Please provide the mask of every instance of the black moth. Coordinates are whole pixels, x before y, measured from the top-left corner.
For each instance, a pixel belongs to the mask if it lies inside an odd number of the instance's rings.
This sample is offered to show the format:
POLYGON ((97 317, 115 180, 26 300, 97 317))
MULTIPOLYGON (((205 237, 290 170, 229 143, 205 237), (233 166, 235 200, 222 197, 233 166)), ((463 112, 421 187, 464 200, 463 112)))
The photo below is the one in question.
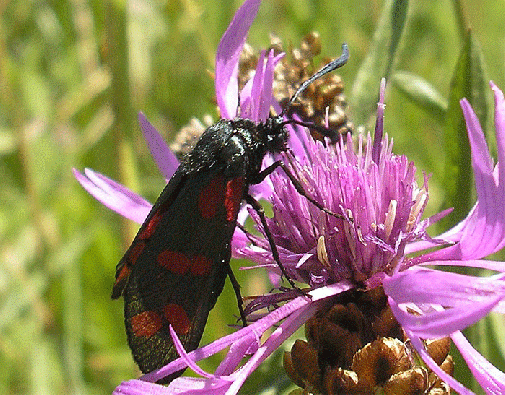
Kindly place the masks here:
MULTIPOLYGON (((249 186, 260 182, 277 167, 282 167, 300 192, 314 204, 324 210, 319 204, 305 194, 297 181, 279 161, 261 171, 261 165, 266 154, 285 151, 288 137, 287 124, 296 123, 311 127, 316 126, 290 119, 284 120, 285 111, 313 81, 345 64, 349 58, 348 48, 344 43, 342 55, 328 64, 301 85, 280 114, 268 118, 265 122, 257 123, 247 119, 221 120, 207 129, 190 153, 186 156, 158 199, 126 253, 117 266, 112 298, 124 297, 126 333, 133 356, 143 373, 147 373, 160 368, 178 357, 169 332, 169 324, 173 327, 188 353, 198 347, 208 316, 224 286, 228 274, 239 299, 239 307, 243 318, 239 288, 230 268, 231 241, 236 225, 240 204, 244 200, 257 210, 268 232, 261 206, 248 194, 249 186)), ((284 271, 271 236, 267 232, 274 258, 285 276, 284 271)), ((159 381, 166 383, 182 374, 182 370, 159 381)), ((331 131, 317 128, 319 132, 331 137, 331 131)))

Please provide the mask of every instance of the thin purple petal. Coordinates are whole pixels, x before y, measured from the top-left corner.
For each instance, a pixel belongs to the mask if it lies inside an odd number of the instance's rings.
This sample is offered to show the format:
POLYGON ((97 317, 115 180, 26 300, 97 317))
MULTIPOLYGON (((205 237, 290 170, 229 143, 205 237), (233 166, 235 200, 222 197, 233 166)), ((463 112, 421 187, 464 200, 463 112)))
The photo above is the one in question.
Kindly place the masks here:
MULTIPOLYGON (((494 117, 496 133, 498 161, 500 163, 505 164, 505 100, 502 91, 492 82, 489 83, 494 93, 495 109, 495 115, 494 117)), ((499 166, 498 183, 502 194, 504 193, 505 185, 505 165, 499 166)))
POLYGON ((258 113, 258 119, 263 121, 267 119, 270 113, 270 109, 275 100, 272 93, 273 87, 274 74, 274 70, 277 64, 285 55, 284 52, 274 57, 274 52, 275 51, 271 50, 267 59, 267 63, 265 67, 263 82, 262 99, 259 106, 258 113))
POLYGON ((308 317, 312 316, 316 312, 319 307, 319 303, 310 303, 294 312, 272 333, 265 342, 258 350, 240 370, 235 379, 231 385, 227 395, 233 395, 237 394, 244 382, 251 373, 286 340, 299 328, 306 322, 308 317))
POLYGON ((132 380, 121 383, 114 391, 113 395, 184 395, 207 395, 224 395, 231 384, 230 382, 219 378, 202 379, 198 378, 182 377, 174 381, 167 387, 139 380, 132 380))
POLYGON ((274 75, 274 69, 278 62, 284 57, 284 53, 274 56, 273 51, 270 52, 265 63, 265 51, 262 51, 253 78, 249 79, 241 92, 240 99, 241 99, 240 108, 240 117, 248 119, 257 122, 265 121, 269 115, 270 107, 276 102, 273 97, 272 92, 272 86, 274 75))
POLYGON ((154 126, 150 123, 142 112, 139 112, 138 117, 142 132, 157 166, 162 174, 167 180, 170 179, 179 165, 179 161, 169 148, 154 126))
POLYGON ((254 76, 250 81, 251 81, 250 105, 249 114, 240 114, 243 116, 254 121, 263 121, 259 115, 260 103, 264 100, 263 93, 265 73, 265 57, 266 51, 261 51, 256 70, 254 76))
POLYGON ((221 117, 227 119, 233 119, 236 115, 238 103, 238 63, 241 51, 244 44, 250 27, 257 13, 261 0, 246 0, 242 6, 237 11, 231 23, 221 39, 216 54, 216 78, 215 82, 217 101, 221 113, 221 117))
POLYGON ((450 336, 466 361, 475 378, 486 391, 487 394, 499 395, 505 393, 505 374, 499 370, 474 349, 461 332, 457 332, 450 336))
POLYGON ((150 383, 139 380, 128 380, 130 381, 123 382, 114 390, 113 395, 143 395, 147 394, 152 395, 167 395, 171 393, 167 391, 167 388, 162 386, 154 386, 150 383))
POLYGON ((470 260, 466 261, 458 260, 443 260, 437 261, 428 262, 427 264, 437 266, 444 266, 465 267, 469 267, 478 268, 496 271, 501 272, 505 272, 505 263, 501 261, 483 260, 470 260))
POLYGON ((209 374, 202 369, 188 357, 188 355, 184 348, 175 331, 170 324, 169 329, 171 337, 177 352, 185 362, 189 368, 190 368, 196 373, 203 377, 208 378, 214 377, 210 374, 209 374))
POLYGON ((449 385, 461 395, 474 395, 474 393, 465 387, 450 375, 443 371, 431 357, 426 350, 420 338, 412 334, 407 331, 407 335, 409 336, 411 343, 422 358, 428 366, 438 377, 449 385))
MULTIPOLYGON (((230 347, 230 349, 226 356, 215 371, 215 376, 222 376, 231 375, 236 367, 237 367, 243 358, 244 355, 248 354, 251 348, 251 342, 248 341, 244 340, 233 343, 230 347)), ((253 341, 253 346, 255 349, 255 353, 257 350, 261 340, 258 336, 255 343, 253 341)))
POLYGON ((496 196, 496 187, 493 174, 493 161, 489 153, 488 147, 478 119, 467 100, 463 99, 461 104, 467 125, 468 135, 472 149, 472 162, 478 199, 478 206, 475 215, 471 217, 467 232, 463 233, 460 245, 463 259, 480 258, 489 254, 487 246, 494 245, 493 240, 494 237, 500 237, 500 234, 493 229, 492 223, 496 221, 500 211, 504 211, 497 206, 499 202, 498 196, 496 196))
POLYGON ((85 169, 85 175, 82 174, 73 168, 73 174, 86 191, 107 207, 123 216, 140 224, 142 224, 153 206, 140 196, 118 183, 112 180, 107 177, 95 172, 90 169, 85 169))
POLYGON ((231 384, 231 381, 221 378, 211 378, 207 379, 190 377, 181 377, 170 383, 167 389, 170 395, 222 395, 226 394, 231 384))
POLYGON ((402 327, 417 336, 430 339, 448 336, 457 331, 462 330, 486 316, 500 301, 501 297, 492 298, 486 302, 460 304, 456 307, 440 311, 434 311, 420 315, 411 314, 401 309, 390 296, 389 304, 395 317, 402 327))
POLYGON ((386 82, 384 78, 381 80, 378 107, 376 121, 373 146, 372 153, 372 159, 375 163, 379 163, 379 156, 382 149, 383 131, 385 104, 384 105, 386 82))
MULTIPOLYGON (((463 99, 461 103, 467 126, 469 138, 472 150, 472 164, 475 176, 475 181, 478 198, 477 202, 466 219, 452 229, 439 237, 447 238, 457 243, 449 247, 420 256, 412 260, 414 264, 439 260, 452 260, 459 259, 463 260, 480 259, 502 249, 505 245, 505 182, 500 182, 505 176, 505 164, 502 160, 493 169, 493 161, 489 153, 488 147, 478 119, 467 100, 463 99)), ((505 118, 505 105, 502 93, 496 86, 492 85, 495 95, 495 117, 496 135, 500 158, 505 155, 505 118)))
POLYGON ((252 115, 254 116, 251 119, 255 121, 265 121, 269 115, 271 105, 273 101, 272 90, 272 86, 274 75, 274 69, 277 63, 285 54, 275 57, 272 49, 268 54, 266 63, 264 63, 264 50, 262 52, 255 75, 253 79, 253 83, 251 95, 253 102, 252 115))
POLYGON ((497 297, 505 300, 505 282, 503 279, 503 274, 487 277, 477 277, 455 273, 428 269, 413 269, 415 268, 396 274, 383 280, 384 289, 387 295, 394 299, 396 303, 435 304, 446 306, 455 306, 461 303, 466 303, 470 302, 477 303, 486 302, 497 297))
POLYGON ((472 163, 476 179, 476 184, 482 183, 482 177, 489 177, 493 171, 493 163, 485 138, 484 134, 481 128, 480 123, 468 100, 464 99, 460 101, 466 123, 471 146, 472 148, 472 163))

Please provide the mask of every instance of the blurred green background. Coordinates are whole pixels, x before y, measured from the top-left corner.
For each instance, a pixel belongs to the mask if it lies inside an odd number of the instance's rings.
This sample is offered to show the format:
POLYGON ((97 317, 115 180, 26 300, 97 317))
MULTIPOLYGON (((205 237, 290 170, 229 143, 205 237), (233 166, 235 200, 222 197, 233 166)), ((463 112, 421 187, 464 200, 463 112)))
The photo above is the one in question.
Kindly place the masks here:
MULTIPOLYGON (((136 225, 122 219, 89 196, 72 176, 71 169, 89 167, 123 183, 153 202, 165 184, 152 162, 136 121, 137 112, 142 110, 168 141, 191 118, 215 113, 212 73, 215 52, 220 38, 241 1, 148 0, 4 0, 0 2, 0 167, 2 182, 0 200, 0 394, 109 394, 119 382, 139 376, 126 343, 123 321, 123 302, 109 299, 116 265, 135 233, 136 225)), ((492 95, 484 81, 491 79, 504 89, 505 2, 493 0, 460 2, 442 1, 418 1, 404 2, 349 0, 264 0, 248 39, 257 49, 268 46, 270 31, 296 46, 306 33, 317 29, 322 39, 324 56, 338 56, 342 42, 348 42, 352 56, 347 66, 340 70, 345 82, 352 120, 369 128, 380 77, 389 70, 385 130, 395 139, 395 152, 409 155, 419 169, 434 174, 430 182, 431 199, 427 214, 455 205, 467 210, 472 194, 468 187, 447 188, 449 131, 447 105, 468 26, 472 28, 472 55, 477 60, 456 81, 469 84, 492 132, 492 107, 486 108, 492 95), (427 81, 429 90, 416 96, 413 76, 404 72, 413 73, 427 81), (381 12, 393 6, 397 7, 381 33, 381 12), (388 56, 403 28, 394 56, 388 56)), ((236 301, 229 282, 211 315, 204 339, 205 344, 233 329, 236 301)), ((278 355, 265 364, 246 385, 242 393, 276 393, 286 388, 287 380, 277 374, 278 355)), ((503 350, 486 339, 501 339, 501 318, 475 327, 473 337, 483 352, 504 370, 503 350)), ((265 288, 259 274, 237 273, 246 295, 265 288)), ((460 168, 468 181, 470 170, 455 159, 451 167, 460 168)))

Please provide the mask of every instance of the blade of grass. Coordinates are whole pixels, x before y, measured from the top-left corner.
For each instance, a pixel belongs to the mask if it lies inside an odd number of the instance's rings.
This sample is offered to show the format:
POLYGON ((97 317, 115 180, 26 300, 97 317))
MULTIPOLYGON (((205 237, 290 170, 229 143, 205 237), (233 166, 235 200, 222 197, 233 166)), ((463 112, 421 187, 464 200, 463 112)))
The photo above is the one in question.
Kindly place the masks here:
POLYGON ((383 3, 385 4, 368 54, 360 67, 352 87, 349 101, 354 113, 354 123, 358 125, 366 124, 376 113, 380 80, 384 77, 388 80, 390 76, 396 54, 403 31, 406 23, 408 12, 408 0, 402 0, 392 1, 390 0, 383 3), (377 95, 370 94, 370 92, 377 92, 377 95))

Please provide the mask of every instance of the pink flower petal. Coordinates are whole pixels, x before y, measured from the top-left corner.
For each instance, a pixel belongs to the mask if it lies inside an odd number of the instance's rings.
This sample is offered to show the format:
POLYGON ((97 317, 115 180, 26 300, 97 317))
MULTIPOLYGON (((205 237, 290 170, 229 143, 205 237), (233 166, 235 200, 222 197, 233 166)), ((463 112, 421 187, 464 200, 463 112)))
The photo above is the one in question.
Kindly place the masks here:
POLYGON ((255 340, 248 338, 244 338, 237 342, 232 344, 229 351, 226 356, 215 371, 215 376, 220 376, 231 375, 236 368, 240 363, 244 356, 248 354, 252 346, 256 352, 260 344, 261 339, 258 335, 255 340))
POLYGON ((274 74, 274 69, 278 62, 284 57, 284 53, 274 56, 271 50, 265 64, 265 51, 262 51, 253 78, 249 79, 240 94, 240 112, 239 116, 256 122, 265 121, 269 115, 271 106, 276 102, 272 95, 272 86, 274 74))
POLYGON ((440 311, 434 311, 420 315, 413 315, 401 309, 390 296, 389 304, 395 317, 403 328, 414 334, 423 338, 430 339, 448 336, 457 331, 462 330, 486 316, 500 301, 501 297, 491 298, 484 302, 459 304, 455 307, 440 311))
POLYGON ((140 224, 144 222, 152 207, 150 203, 132 191, 107 177, 95 172, 90 169, 85 169, 85 176, 73 168, 73 174, 82 186, 94 197, 107 207, 123 216, 140 224))
POLYGON ((251 373, 286 340, 302 325, 306 322, 306 320, 316 312, 319 307, 319 303, 311 303, 302 308, 301 308, 291 314, 268 338, 265 342, 249 360, 238 372, 227 394, 232 395, 237 394, 240 388, 251 373))
MULTIPOLYGON (((505 162, 502 160, 494 167, 485 138, 477 116, 466 99, 462 99, 461 105, 466 122, 472 151, 472 164, 474 172, 478 201, 467 217, 457 226, 440 236, 442 238, 447 238, 457 243, 449 247, 423 255, 413 260, 414 263, 430 262, 436 260, 452 260, 459 259, 463 260, 480 259, 502 249, 505 245, 505 162)), ((502 92, 493 84, 491 85, 495 94, 495 125, 498 148, 499 158, 505 157, 505 105, 502 92)))
POLYGON ((138 117, 141 128, 151 153, 161 173, 167 180, 170 179, 179 165, 179 161, 169 148, 165 141, 151 123, 147 119, 141 111, 138 116, 138 117))
POLYGON ((458 260, 445 260, 441 261, 437 261, 429 262, 426 264, 437 266, 444 266, 465 267, 469 267, 478 268, 496 271, 501 272, 505 272, 505 263, 501 261, 483 260, 470 260, 466 261, 458 260))
POLYGON ((479 353, 474 349, 461 332, 455 332, 451 337, 463 357, 476 380, 485 389, 487 394, 501 395, 501 394, 505 393, 505 374, 498 369, 488 361, 479 353))
POLYGON ((220 378, 215 378, 205 379, 189 377, 182 377, 175 380, 167 387, 139 380, 132 380, 121 383, 113 392, 114 395, 181 395, 185 394, 190 395, 221 395, 225 394, 231 383, 220 378))
POLYGON ((113 395, 143 395, 147 394, 154 395, 167 395, 171 393, 167 389, 167 388, 160 385, 154 387, 152 383, 136 380, 128 380, 130 381, 123 382, 114 390, 113 395))
POLYGON ((240 53, 244 44, 250 27, 256 16, 261 0, 246 0, 242 6, 237 11, 232 21, 220 41, 216 55, 216 78, 215 82, 217 101, 221 113, 221 117, 227 119, 233 119, 236 115, 238 100, 238 64, 240 53))
MULTIPOLYGON (((494 117, 496 133, 498 161, 500 163, 505 163, 505 101, 504 96, 501 90, 492 82, 489 83, 494 93, 495 111, 495 115, 494 117)), ((498 184, 503 195, 505 188, 505 166, 501 165, 503 166, 498 166, 499 170, 498 179, 498 184)))
MULTIPOLYGON (((218 377, 205 379, 192 377, 180 377, 172 382, 167 388, 169 394, 180 395, 222 395, 226 394, 231 384, 231 382, 225 378, 218 377)), ((153 386, 159 386, 155 384, 150 384, 153 386)))
POLYGON ((436 270, 412 268, 406 271, 398 273, 390 277, 386 277, 383 281, 384 289, 387 295, 391 297, 397 303, 436 304, 446 306, 456 306, 461 303, 466 303, 470 302, 477 303, 486 302, 497 297, 505 299, 505 282, 502 274, 496 276, 482 277, 477 277, 455 273, 436 270))
POLYGON ((246 117, 257 122, 266 120, 269 115, 271 105, 274 100, 272 94, 272 86, 274 75, 274 69, 276 64, 285 54, 275 57, 273 50, 270 50, 265 64, 264 60, 265 56, 265 51, 262 51, 258 64, 255 75, 252 81, 252 89, 251 93, 252 101, 251 117, 246 117))
POLYGON ((175 331, 171 324, 169 327, 171 337, 177 352, 181 357, 187 365, 190 368, 196 373, 203 377, 207 378, 211 378, 215 375, 210 374, 206 372, 197 365, 189 358, 188 354, 185 350, 175 331))
POLYGON ((420 338, 412 334, 407 331, 407 335, 408 335, 412 344, 423 360, 428 366, 438 377, 449 385, 461 395, 474 395, 474 393, 465 387, 450 375, 443 371, 437 364, 430 356, 427 352, 420 338))

